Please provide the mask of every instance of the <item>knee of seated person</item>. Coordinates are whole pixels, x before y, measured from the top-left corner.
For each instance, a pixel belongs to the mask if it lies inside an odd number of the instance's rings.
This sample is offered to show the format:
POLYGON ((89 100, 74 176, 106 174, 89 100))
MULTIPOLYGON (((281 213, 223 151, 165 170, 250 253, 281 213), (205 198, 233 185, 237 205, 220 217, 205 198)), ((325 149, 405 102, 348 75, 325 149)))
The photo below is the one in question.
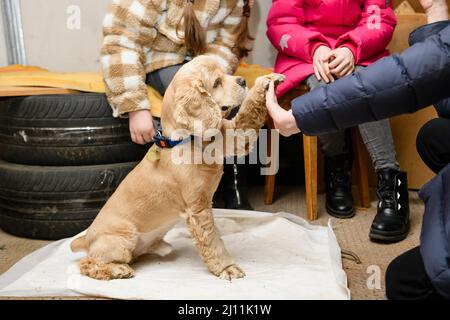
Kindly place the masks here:
POLYGON ((421 128, 417 136, 416 140, 416 144, 417 150, 419 154, 423 159, 428 157, 435 152, 433 145, 435 140, 440 138, 442 133, 447 137, 449 131, 448 126, 448 120, 439 118, 428 121, 422 128, 421 128))
POLYGON ((405 271, 401 269, 401 265, 399 262, 399 257, 395 258, 389 265, 386 271, 385 280, 386 296, 388 300, 402 300, 403 297, 400 291, 401 283, 401 274, 405 271))

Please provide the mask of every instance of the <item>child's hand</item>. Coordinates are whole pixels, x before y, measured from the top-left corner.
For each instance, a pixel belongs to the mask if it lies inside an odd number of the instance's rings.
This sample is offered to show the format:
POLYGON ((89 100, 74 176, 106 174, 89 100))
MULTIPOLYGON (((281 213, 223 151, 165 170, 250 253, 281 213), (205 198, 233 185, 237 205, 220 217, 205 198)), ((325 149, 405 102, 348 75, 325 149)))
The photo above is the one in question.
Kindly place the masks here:
POLYGON ((333 82, 334 78, 330 71, 330 69, 328 65, 328 59, 324 60, 329 54, 332 50, 326 46, 320 46, 315 50, 313 58, 313 64, 315 75, 318 81, 322 80, 327 83, 333 82))
POLYGON ((155 131, 153 123, 152 116, 149 110, 137 110, 139 111, 129 112, 129 124, 131 137, 133 142, 137 144, 144 145, 151 142, 155 135, 155 131))
POLYGON ((352 73, 355 68, 355 58, 351 50, 345 47, 341 47, 336 49, 329 52, 327 56, 325 56, 324 61, 329 63, 330 72, 337 78, 341 78, 352 73))

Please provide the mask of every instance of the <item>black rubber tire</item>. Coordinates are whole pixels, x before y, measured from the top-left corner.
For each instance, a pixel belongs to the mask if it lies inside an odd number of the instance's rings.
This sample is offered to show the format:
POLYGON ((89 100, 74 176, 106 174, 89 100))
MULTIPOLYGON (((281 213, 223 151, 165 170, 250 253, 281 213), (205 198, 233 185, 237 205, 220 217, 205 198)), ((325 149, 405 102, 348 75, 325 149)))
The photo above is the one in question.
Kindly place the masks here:
POLYGON ((113 118, 111 109, 104 94, 81 93, 70 95, 50 95, 9 98, 0 100, 0 156, 3 160, 14 163, 33 165, 58 166, 92 165, 114 163, 137 161, 142 159, 149 147, 136 145, 132 143, 129 131, 128 120, 113 118))
POLYGON ((22 237, 46 240, 54 240, 74 236, 88 227, 92 222, 100 210, 121 182, 137 163, 137 162, 106 165, 70 167, 50 167, 19 165, 0 161, 0 226, 5 232, 22 237))

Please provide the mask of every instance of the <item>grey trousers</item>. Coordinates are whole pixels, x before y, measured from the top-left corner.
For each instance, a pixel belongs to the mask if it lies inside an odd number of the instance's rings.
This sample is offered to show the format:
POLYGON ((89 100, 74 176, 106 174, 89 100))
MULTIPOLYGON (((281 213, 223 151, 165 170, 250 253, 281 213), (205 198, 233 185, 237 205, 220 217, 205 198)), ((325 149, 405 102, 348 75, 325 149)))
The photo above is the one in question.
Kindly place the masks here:
MULTIPOLYGON (((157 70, 148 74, 146 78, 146 83, 156 89, 163 97, 165 93, 175 75, 178 71, 184 64, 175 65, 157 70)), ((162 132, 161 121, 158 117, 153 119, 155 129, 162 132)))
MULTIPOLYGON (((380 121, 359 125, 359 130, 366 147, 371 157, 374 166, 377 171, 385 169, 392 169, 399 170, 400 168, 396 158, 396 152, 392 136, 389 120, 384 120, 380 121)), ((324 135, 319 137, 321 148, 327 157, 333 157, 347 153, 350 149, 349 143, 346 134, 345 130, 338 132, 324 135)), ((310 90, 326 85, 326 82, 318 81, 314 74, 305 81, 310 90)), ((363 67, 358 66, 357 69, 363 67)))
POLYGON ((154 88, 164 97, 165 92, 170 84, 175 75, 178 71, 184 64, 179 64, 172 66, 168 67, 157 70, 148 74, 147 73, 146 83, 154 88))

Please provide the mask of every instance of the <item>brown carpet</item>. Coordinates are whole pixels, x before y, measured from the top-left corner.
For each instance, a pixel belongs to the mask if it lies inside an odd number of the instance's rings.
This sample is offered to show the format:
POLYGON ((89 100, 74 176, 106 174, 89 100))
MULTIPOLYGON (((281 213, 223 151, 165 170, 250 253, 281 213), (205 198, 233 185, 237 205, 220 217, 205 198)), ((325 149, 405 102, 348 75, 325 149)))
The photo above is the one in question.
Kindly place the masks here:
MULTIPOLYGON (((370 242, 368 238, 368 231, 376 211, 375 207, 376 203, 372 203, 372 208, 365 210, 359 210, 354 218, 349 220, 336 220, 334 226, 336 236, 342 248, 353 252, 358 255, 362 263, 357 265, 354 261, 343 259, 344 268, 348 276, 349 286, 354 300, 368 299, 385 299, 384 290, 384 273, 390 261, 403 252, 418 245, 419 241, 420 227, 422 221, 423 205, 417 196, 417 192, 410 192, 410 201, 412 220, 411 230, 408 238, 400 243, 392 245, 375 244, 370 242), (377 289, 377 279, 381 280, 377 289), (379 277, 376 276, 379 269, 379 277), (369 287, 367 284, 369 279, 369 287)), ((292 213, 304 218, 306 217, 304 189, 299 187, 277 187, 277 197, 274 205, 268 206, 263 205, 263 187, 255 187, 250 190, 251 201, 257 211, 277 212, 282 211, 292 213)), ((0 230, 0 275, 23 257, 50 242, 23 239, 11 236, 0 230)), ((313 224, 326 225, 330 217, 324 210, 324 195, 319 195, 319 220, 313 224)), ((56 300, 61 299, 56 297, 51 299, 56 300)))

